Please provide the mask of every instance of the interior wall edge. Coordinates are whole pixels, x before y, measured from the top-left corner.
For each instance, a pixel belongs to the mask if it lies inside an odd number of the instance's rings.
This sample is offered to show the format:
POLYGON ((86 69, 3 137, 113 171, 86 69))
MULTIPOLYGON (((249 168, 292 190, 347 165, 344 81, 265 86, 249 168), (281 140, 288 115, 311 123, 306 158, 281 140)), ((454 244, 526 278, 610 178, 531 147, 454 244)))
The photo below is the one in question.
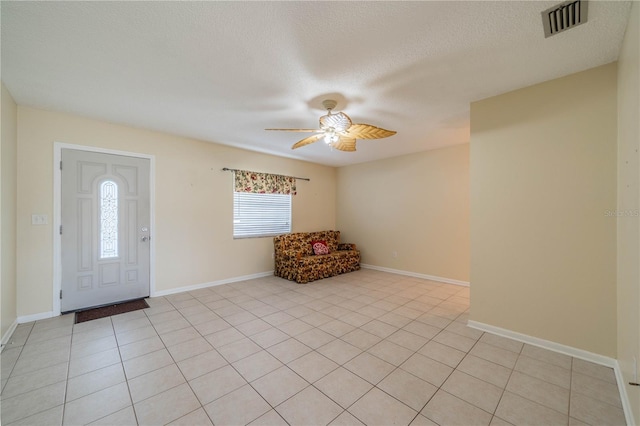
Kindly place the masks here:
POLYGON ((0 352, 6 347, 6 346, 18 325, 18 320, 16 319, 9 327, 5 333, 4 333, 0 342, 0 347, 1 345, 0 352))

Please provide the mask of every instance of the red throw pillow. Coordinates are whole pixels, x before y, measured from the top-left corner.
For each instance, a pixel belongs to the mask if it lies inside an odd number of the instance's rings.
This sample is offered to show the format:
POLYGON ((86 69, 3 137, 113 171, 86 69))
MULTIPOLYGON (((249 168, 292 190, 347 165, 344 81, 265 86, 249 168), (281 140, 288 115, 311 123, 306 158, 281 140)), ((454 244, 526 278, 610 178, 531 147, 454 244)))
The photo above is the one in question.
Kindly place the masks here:
POLYGON ((329 254, 329 248, 326 242, 327 241, 323 241, 319 240, 320 241, 313 241, 311 242, 313 250, 315 255, 322 255, 329 254))

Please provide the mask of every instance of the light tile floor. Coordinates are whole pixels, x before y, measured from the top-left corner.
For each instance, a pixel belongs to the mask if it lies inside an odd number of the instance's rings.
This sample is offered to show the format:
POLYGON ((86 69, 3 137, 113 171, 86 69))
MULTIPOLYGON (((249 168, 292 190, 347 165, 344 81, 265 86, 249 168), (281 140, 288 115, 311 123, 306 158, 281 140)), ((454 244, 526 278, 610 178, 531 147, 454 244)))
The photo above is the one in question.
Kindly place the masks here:
POLYGON ((269 277, 150 299, 148 309, 74 325, 72 314, 19 326, 1 356, 1 424, 58 425, 102 424, 263 425, 509 425, 621 425, 625 423, 613 369, 468 328, 469 288, 369 270, 363 270, 304 285, 269 277))

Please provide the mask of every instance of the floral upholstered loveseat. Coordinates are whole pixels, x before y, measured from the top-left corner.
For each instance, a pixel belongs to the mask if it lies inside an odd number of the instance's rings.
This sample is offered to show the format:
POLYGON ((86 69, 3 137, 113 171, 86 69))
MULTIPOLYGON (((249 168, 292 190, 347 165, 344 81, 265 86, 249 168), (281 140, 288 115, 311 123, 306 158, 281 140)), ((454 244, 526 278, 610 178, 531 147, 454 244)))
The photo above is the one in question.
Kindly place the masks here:
POLYGON ((299 233, 286 234, 274 237, 275 268, 274 275, 301 283, 305 283, 360 269, 360 253, 356 248, 355 244, 340 244, 340 231, 323 231, 319 232, 299 233), (312 242, 325 241, 329 254, 314 254, 312 242))

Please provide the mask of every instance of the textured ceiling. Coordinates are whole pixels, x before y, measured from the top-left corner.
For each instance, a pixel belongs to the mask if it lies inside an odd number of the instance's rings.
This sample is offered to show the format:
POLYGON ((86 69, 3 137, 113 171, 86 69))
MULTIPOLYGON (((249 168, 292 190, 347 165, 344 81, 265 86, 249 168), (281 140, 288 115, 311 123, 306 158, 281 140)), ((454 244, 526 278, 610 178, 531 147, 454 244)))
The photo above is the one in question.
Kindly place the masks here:
POLYGON ((13 2, 1 1, 1 78, 18 104, 66 112, 334 166, 363 162, 469 142, 469 102, 607 63, 616 61, 628 18, 630 2, 589 2, 589 22, 545 40, 539 13, 559 2, 515 2, 13 2), (333 151, 321 142, 292 151, 289 147, 307 134, 263 131, 270 127, 316 128, 324 98, 332 98, 356 122, 372 124, 399 132, 388 139, 358 141, 357 152, 333 151))

